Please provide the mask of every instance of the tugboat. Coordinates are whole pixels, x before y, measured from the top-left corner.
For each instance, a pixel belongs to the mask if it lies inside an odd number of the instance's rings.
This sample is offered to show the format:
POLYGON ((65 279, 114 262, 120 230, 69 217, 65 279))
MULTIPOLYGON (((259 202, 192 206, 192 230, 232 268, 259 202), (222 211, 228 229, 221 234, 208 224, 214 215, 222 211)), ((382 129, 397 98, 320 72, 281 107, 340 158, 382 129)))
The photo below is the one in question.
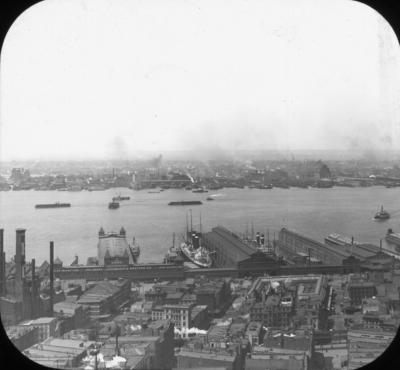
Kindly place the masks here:
POLYGON ((167 264, 182 264, 183 262, 183 260, 179 252, 179 246, 178 249, 175 245, 175 232, 173 235, 173 241, 172 245, 167 252, 164 258, 164 263, 167 264))
POLYGON ((375 220, 386 220, 390 218, 390 214, 382 208, 384 207, 382 206, 381 205, 381 210, 376 213, 374 217, 375 220))
POLYGON ((108 206, 109 209, 118 209, 120 206, 119 202, 118 202, 113 201, 109 203, 108 206))

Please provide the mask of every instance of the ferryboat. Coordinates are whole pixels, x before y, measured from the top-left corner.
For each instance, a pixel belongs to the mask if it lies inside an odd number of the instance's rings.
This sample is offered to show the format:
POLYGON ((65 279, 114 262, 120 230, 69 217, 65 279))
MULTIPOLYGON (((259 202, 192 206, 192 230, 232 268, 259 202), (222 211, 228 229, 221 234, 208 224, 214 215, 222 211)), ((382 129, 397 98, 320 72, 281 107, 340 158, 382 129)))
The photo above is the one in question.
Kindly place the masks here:
POLYGON ((123 196, 119 195, 117 196, 112 198, 113 202, 117 202, 125 200, 130 200, 130 197, 128 196, 123 196))
POLYGON ((386 241, 392 244, 394 244, 398 246, 400 246, 400 233, 394 233, 392 229, 390 227, 387 232, 385 237, 386 241))
POLYGON ((375 220, 386 220, 390 218, 390 214, 385 210, 384 211, 383 206, 381 206, 381 210, 376 213, 374 217, 375 220))
POLYGON ((118 209, 120 206, 119 202, 118 202, 113 201, 109 203, 108 206, 109 209, 118 209))
POLYGON ((47 204, 39 204, 35 205, 35 208, 39 209, 46 208, 62 208, 71 207, 71 204, 69 203, 65 203, 55 202, 57 203, 47 204))

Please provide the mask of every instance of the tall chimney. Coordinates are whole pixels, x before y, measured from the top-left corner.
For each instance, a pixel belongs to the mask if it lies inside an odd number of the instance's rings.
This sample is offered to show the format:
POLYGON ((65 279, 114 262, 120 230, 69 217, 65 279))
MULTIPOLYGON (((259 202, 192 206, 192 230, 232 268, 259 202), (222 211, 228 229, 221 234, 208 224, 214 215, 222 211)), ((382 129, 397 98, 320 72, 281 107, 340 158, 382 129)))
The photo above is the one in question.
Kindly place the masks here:
POLYGON ((54 292, 54 242, 52 241, 50 241, 50 316, 53 316, 54 292))
POLYGON ((32 319, 36 318, 37 312, 38 312, 37 307, 38 309, 37 304, 38 301, 37 296, 36 286, 35 263, 35 259, 32 259, 31 264, 31 272, 32 276, 31 283, 32 281, 31 290, 31 309, 32 309, 31 313, 31 317, 32 319))
POLYGON ((2 229, 0 229, 0 296, 4 295, 5 293, 5 261, 4 246, 3 242, 4 242, 3 236, 4 234, 4 230, 2 229))
POLYGON ((23 282, 25 271, 25 229, 20 229, 16 229, 16 244, 15 267, 16 271, 15 276, 15 292, 17 300, 22 299, 23 289, 23 282))

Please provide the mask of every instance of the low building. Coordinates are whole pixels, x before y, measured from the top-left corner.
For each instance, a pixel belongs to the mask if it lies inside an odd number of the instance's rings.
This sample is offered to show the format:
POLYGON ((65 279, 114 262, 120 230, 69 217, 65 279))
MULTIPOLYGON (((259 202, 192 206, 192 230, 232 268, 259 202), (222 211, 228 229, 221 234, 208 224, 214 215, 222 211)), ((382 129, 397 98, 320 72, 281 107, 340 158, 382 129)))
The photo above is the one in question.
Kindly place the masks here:
POLYGON ((356 279, 358 280, 351 280, 348 286, 348 291, 351 301, 352 305, 360 305, 363 299, 373 297, 377 295, 377 291, 375 283, 356 279))
POLYGON ((331 359, 333 370, 341 370, 347 367, 348 359, 348 350, 347 341, 345 338, 344 340, 322 344, 315 345, 314 348, 315 352, 321 353, 325 359, 331 359))
POLYGON ((201 283, 192 291, 196 296, 196 305, 207 305, 210 313, 219 313, 221 309, 222 309, 231 303, 231 296, 230 279, 222 279, 218 280, 209 280, 201 283))
POLYGON ((35 345, 39 340, 39 330, 37 327, 29 326, 9 326, 6 331, 7 335, 11 341, 16 347, 18 350, 22 351, 29 347, 35 345))
POLYGON ((59 331, 57 319, 53 317, 43 317, 32 320, 23 322, 18 326, 33 327, 38 329, 38 340, 41 341, 45 340, 50 337, 54 337, 59 336, 59 331))
POLYGON ((121 307, 128 304, 130 300, 130 282, 125 279, 120 279, 115 281, 108 281, 108 280, 99 282, 93 287, 88 289, 79 299, 76 303, 90 307, 89 308, 89 315, 91 319, 97 319, 102 316, 111 314, 119 311, 121 307))
POLYGON ((171 320, 174 324, 176 329, 180 330, 185 329, 189 329, 191 321, 191 314, 193 305, 185 305, 181 304, 179 305, 166 305, 154 307, 151 314, 152 320, 171 320))
POLYGON ((71 301, 63 301, 57 303, 53 305, 53 311, 56 317, 64 323, 62 328, 60 328, 60 332, 61 336, 64 333, 84 326, 89 318, 89 308, 71 301))
POLYGON ((240 367, 239 362, 239 355, 233 350, 227 350, 211 351, 208 349, 194 349, 183 347, 176 356, 177 360, 177 368, 179 369, 192 368, 223 367, 228 370, 239 370, 240 367))
POLYGON ((255 347, 249 357, 245 361, 245 370, 264 370, 267 368, 273 370, 287 369, 290 370, 307 370, 309 361, 308 357, 305 352, 291 349, 273 348, 259 347, 255 347))
POLYGON ((385 351, 393 340, 397 332, 387 332, 380 330, 348 330, 348 370, 353 370, 359 368, 372 362, 385 351))
POLYGON ((117 350, 119 355, 127 360, 126 365, 127 368, 136 369, 171 369, 173 366, 174 351, 173 342, 173 327, 169 324, 167 330, 161 330, 160 335, 150 336, 141 335, 139 336, 122 336, 118 337, 118 345, 114 337, 107 340, 101 348, 100 351, 104 356, 110 358, 115 355, 117 350), (137 357, 141 355, 141 359, 137 357))
POLYGON ((192 327, 200 329, 204 329, 208 328, 208 327, 210 320, 208 312, 208 309, 206 305, 197 305, 192 308, 190 322, 189 327, 192 327))
POLYGON ((86 355, 88 350, 94 348, 95 342, 77 340, 53 338, 50 338, 25 350, 23 354, 33 361, 41 365, 52 368, 61 368, 76 367, 80 366, 82 360, 86 355))

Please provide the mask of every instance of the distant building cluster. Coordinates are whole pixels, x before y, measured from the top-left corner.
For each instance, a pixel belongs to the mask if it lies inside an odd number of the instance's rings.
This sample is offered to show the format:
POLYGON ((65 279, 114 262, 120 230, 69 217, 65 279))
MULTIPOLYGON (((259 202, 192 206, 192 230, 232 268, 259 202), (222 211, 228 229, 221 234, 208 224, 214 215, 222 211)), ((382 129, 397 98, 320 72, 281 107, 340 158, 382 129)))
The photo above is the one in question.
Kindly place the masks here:
POLYGON ((309 187, 328 188, 335 186, 360 187, 379 185, 390 187, 400 186, 400 169, 396 161, 373 160, 369 161, 345 160, 315 160, 277 159, 265 160, 261 159, 243 160, 224 159, 207 161, 185 160, 163 160, 161 155, 151 160, 117 162, 111 166, 109 162, 90 163, 84 162, 36 163, 26 164, 30 168, 14 167, 16 163, 4 163, 5 170, 0 177, 0 191, 19 190, 28 190, 32 189, 40 191, 52 190, 67 191, 97 191, 122 187, 139 190, 159 187, 163 189, 175 188, 188 190, 203 187, 213 190, 224 188, 253 188, 264 189, 297 187, 305 189, 309 187))

